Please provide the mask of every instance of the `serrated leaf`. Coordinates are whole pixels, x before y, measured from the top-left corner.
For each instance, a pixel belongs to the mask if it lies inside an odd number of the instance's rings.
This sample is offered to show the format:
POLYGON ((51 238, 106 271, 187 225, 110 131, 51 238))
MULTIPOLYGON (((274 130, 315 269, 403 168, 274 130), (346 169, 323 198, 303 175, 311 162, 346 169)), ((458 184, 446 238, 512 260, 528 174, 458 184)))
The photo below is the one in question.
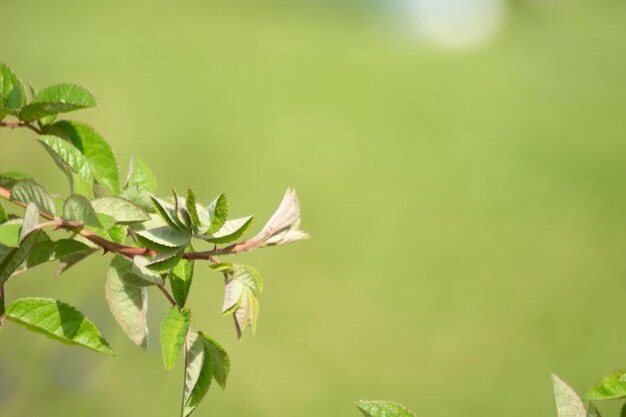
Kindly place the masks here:
POLYGON ((4 245, 10 247, 18 247, 20 240, 20 232, 22 228, 22 223, 20 219, 14 219, 6 222, 0 225, 0 245, 4 245))
POLYGON ((172 369, 178 360, 183 349, 186 338, 189 330, 190 320, 190 310, 180 310, 176 307, 173 307, 162 321, 160 329, 161 350, 164 363, 166 369, 172 369))
POLYGON ((227 221, 225 223, 218 231, 212 234, 198 236, 202 239, 214 243, 228 243, 236 240, 243 236, 253 222, 254 216, 251 215, 246 217, 227 221))
POLYGON ((5 255, 0 264, 0 286, 2 286, 6 281, 21 265, 30 253, 33 247, 37 242, 38 238, 42 234, 41 230, 36 230, 28 235, 20 244, 18 248, 13 249, 5 255))
POLYGON ((6 98, 5 104, 5 108, 8 110, 15 111, 20 110, 25 100, 25 92, 22 86, 15 86, 6 98))
POLYGON ((133 157, 131 160, 130 166, 125 188, 132 186, 136 186, 140 189, 143 189, 150 193, 155 193, 157 185, 156 179, 151 169, 140 159, 133 157))
POLYGON ((119 182, 119 174, 117 161, 111 147, 105 139, 93 128, 89 125, 74 121, 69 121, 63 120, 44 127, 44 132, 52 134, 62 137, 70 141, 86 158, 90 163, 95 179, 113 195, 119 195, 120 191, 119 182))
POLYGON ((167 225, 168 224, 171 228, 178 230, 183 230, 186 228, 179 222, 177 214, 174 205, 170 204, 165 201, 153 196, 151 198, 154 206, 157 212, 161 217, 167 225))
POLYGON ((413 413, 405 407, 398 403, 391 401, 357 401, 355 404, 363 414, 366 417, 416 417, 413 413))
POLYGON ((198 213, 199 220, 201 224, 198 231, 201 234, 211 234, 216 232, 223 227, 226 221, 228 214, 227 200, 225 194, 220 194, 209 206, 198 213))
POLYGON ((27 204, 31 202, 35 203, 40 210, 56 218, 56 208, 53 200, 44 188, 32 179, 24 179, 18 181, 15 183, 11 192, 11 200, 27 204))
POLYGON ((79 195, 71 195, 66 199, 63 211, 63 219, 67 221, 78 222, 86 226, 91 226, 97 228, 104 228, 97 214, 92 206, 90 201, 83 196, 79 195))
POLYGON ((552 381, 557 409, 557 417, 586 417, 586 411, 583 402, 575 391, 566 383, 554 374, 552 374, 552 381))
POLYGON ((97 249, 91 249, 87 251, 74 253, 66 256, 61 257, 60 260, 59 265, 55 273, 55 276, 59 276, 70 268, 86 258, 97 251, 97 249))
POLYGON ((122 223, 126 224, 146 221, 151 219, 150 218, 147 213, 139 207, 128 200, 120 197, 104 197, 92 201, 91 203, 97 213, 102 213, 114 218, 117 223, 122 223))
POLYGON ((147 289, 141 288, 127 284, 121 278, 132 270, 132 264, 118 255, 113 260, 108 270, 105 285, 105 296, 110 310, 113 316, 122 329, 135 344, 144 349, 148 347, 147 302, 147 289))
POLYGON ((22 242, 33 232, 38 229, 39 219, 39 211, 36 205, 32 202, 27 205, 24 215, 24 218, 22 227, 20 231, 19 241, 22 242))
POLYGON ((174 268, 182 258, 184 252, 184 248, 180 248, 178 249, 172 250, 165 252, 160 252, 153 256, 149 263, 147 264, 147 268, 153 271, 161 273, 168 272, 174 268))
POLYGON ((199 331, 199 335, 204 339, 205 347, 205 354, 211 357, 212 373, 213 376, 222 389, 225 389, 226 382, 230 369, 230 360, 228 355, 226 352, 212 337, 205 333, 199 331))
POLYGON ((191 221, 194 227, 199 228, 201 227, 201 223, 199 217, 197 207, 197 203, 196 198, 191 188, 187 188, 187 193, 186 208, 189 215, 191 221))
POLYGON ((239 305, 242 298, 244 292, 245 286, 241 281, 230 279, 225 286, 225 292, 223 304, 222 309, 222 314, 229 314, 235 311, 239 305))
POLYGON ((309 238, 308 234, 299 230, 300 224, 300 204, 294 189, 288 189, 278 208, 258 235, 250 240, 261 242, 266 246, 284 245, 309 238))
POLYGON ((191 239, 191 230, 178 230, 164 224, 159 217, 151 216, 151 220, 143 223, 138 227, 134 227, 134 232, 139 236, 162 247, 175 248, 187 246, 191 239))
POLYGON ((586 393, 586 398, 590 400, 604 400, 626 398, 626 369, 621 369, 613 372, 605 377, 586 393))
POLYGON ((82 313, 68 304, 53 299, 39 298, 23 298, 15 301, 7 307, 5 314, 8 319, 27 328, 32 331, 41 333, 51 338, 67 344, 82 346, 106 354, 113 355, 113 351, 106 340, 102 336, 93 323, 82 313))
POLYGON ((45 117, 77 110, 96 106, 95 98, 85 89, 79 86, 71 84, 58 84, 44 89, 37 93, 30 104, 25 105, 22 109, 19 115, 20 119, 26 121, 34 121, 45 117))
POLYGON ((256 328, 256 324, 258 320, 259 308, 258 295, 262 292, 263 284, 260 274, 253 268, 246 265, 234 264, 231 268, 232 272, 228 272, 226 281, 224 301, 222 309, 222 314, 228 314, 232 313, 234 315, 237 334, 240 339, 247 327, 251 327, 254 335, 256 328))
POLYGON ((49 240, 40 238, 33 247, 28 256, 12 276, 14 276, 22 272, 42 264, 55 261, 60 259, 64 259, 73 255, 88 253, 92 250, 88 246, 78 241, 71 239, 63 239, 56 241, 49 240))
POLYGON ((187 342, 187 354, 185 372, 185 385, 183 401, 183 416, 186 417, 192 413, 202 400, 208 391, 211 382, 213 367, 211 361, 211 355, 207 354, 204 338, 195 333, 190 333, 187 342))
MULTIPOLYGON (((1 63, 0 64, 0 97, 8 98, 11 93, 16 87, 22 91, 21 95, 22 99, 21 105, 26 104, 26 97, 25 90, 24 86, 22 82, 9 67, 1 63)), ((0 107, 6 106, 6 101, 0 101, 0 107)), ((2 119, 1 115, 0 119, 2 119)))
POLYGON ((169 275, 169 279, 173 297, 179 307, 184 307, 193 279, 193 274, 194 262, 183 259, 178 262, 178 263, 172 270, 169 275))
POLYGON ((27 179, 31 178, 31 176, 27 174, 19 172, 4 172, 0 174, 0 186, 7 189, 12 190, 13 186, 20 180, 27 179))
POLYGON ((77 186, 73 183, 77 181, 71 173, 78 174, 82 180, 82 183, 78 184, 78 188, 83 192, 85 192, 84 188, 87 187, 89 192, 93 195, 92 185, 93 179, 93 174, 90 163, 77 147, 68 141, 57 136, 49 135, 41 135, 38 140, 46 150, 50 154, 57 165, 69 178, 72 183, 72 190, 77 186))
POLYGON ((162 276, 158 273, 147 268, 147 265, 151 262, 148 258, 141 256, 133 256, 132 269, 129 273, 122 276, 122 280, 127 284, 142 287, 154 285, 161 286, 164 282, 162 276))

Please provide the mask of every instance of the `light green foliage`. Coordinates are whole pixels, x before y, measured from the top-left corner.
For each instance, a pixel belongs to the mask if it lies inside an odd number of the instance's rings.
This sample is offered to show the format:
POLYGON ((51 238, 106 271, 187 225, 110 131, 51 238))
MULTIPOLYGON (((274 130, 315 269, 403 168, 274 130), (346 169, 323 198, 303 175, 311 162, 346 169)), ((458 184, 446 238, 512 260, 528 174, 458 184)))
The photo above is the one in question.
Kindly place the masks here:
POLYGON ((51 197, 44 188, 32 179, 24 179, 16 182, 13 187, 11 194, 11 200, 27 204, 31 202, 35 203, 39 209, 45 213, 55 216, 56 214, 56 207, 51 197))
POLYGON ((121 277, 130 273, 132 267, 129 261, 117 256, 113 260, 108 270, 105 285, 105 296, 110 310, 113 316, 122 329, 135 344, 144 349, 148 347, 148 335, 147 314, 148 302, 146 289, 128 284, 121 277))
POLYGON ((183 349, 186 338, 189 330, 190 322, 190 310, 181 310, 177 307, 172 307, 161 323, 160 332, 161 350, 164 363, 166 369, 172 369, 178 360, 183 349))
POLYGON ((95 98, 85 89, 76 85, 68 84, 60 84, 42 90, 36 95, 31 103, 24 106, 19 115, 20 119, 26 121, 33 121, 58 114, 96 106, 95 98))
POLYGON ((554 374, 552 376, 552 382, 556 404, 557 410, 557 417, 586 417, 586 411, 583 402, 575 391, 566 383, 554 374))
POLYGON ((83 314, 75 308, 67 304, 53 299, 39 298, 23 298, 15 301, 6 308, 6 315, 8 319, 27 328, 32 331, 40 333, 67 344, 83 346, 101 353, 113 355, 113 351, 106 340, 102 336, 93 323, 83 314))
POLYGON ((586 393, 586 398, 590 400, 604 400, 626 398, 626 369, 621 369, 616 371, 615 371, 605 377, 586 393))
POLYGON ((413 413, 402 405, 392 401, 362 401, 364 400, 356 402, 356 405, 365 417, 416 417, 413 413))
MULTIPOLYGON (((241 240, 254 221, 252 216, 229 220, 226 195, 221 193, 206 207, 197 202, 195 193, 189 188, 184 198, 172 190, 172 197, 164 200, 155 195, 157 184, 153 171, 141 160, 133 157, 125 183, 121 189, 117 160, 109 144, 94 128, 81 122, 55 119, 62 113, 95 106, 96 100, 86 89, 70 84, 61 84, 32 93, 30 103, 20 80, 6 67, 0 64, 0 118, 7 116, 16 117, 19 121, 3 125, 14 127, 26 127, 38 133, 37 142, 44 147, 55 163, 67 177, 72 194, 67 197, 52 195, 26 174, 12 171, 0 174, 0 195, 24 208, 23 214, 11 218, 0 204, 0 286, 3 290, 13 277, 36 266, 58 261, 57 276, 98 250, 114 253, 114 257, 107 271, 104 287, 106 301, 113 317, 132 342, 144 349, 148 346, 148 292, 154 290, 165 297, 172 306, 160 325, 161 350, 165 369, 172 369, 183 355, 185 380, 181 417, 191 414, 206 395, 213 379, 224 390, 230 369, 230 360, 227 353, 217 341, 204 332, 191 330, 191 310, 186 307, 193 279, 195 262, 207 260, 216 276, 226 278, 223 314, 233 314, 238 337, 249 327, 255 332, 259 308, 258 298, 264 287, 260 273, 250 266, 220 261, 217 257, 298 240, 304 235, 299 230, 299 206, 294 192, 289 190, 279 209, 257 238, 247 241, 241 240), (195 251, 193 238, 213 243, 211 250, 195 251), (58 228, 69 234, 56 239, 58 228), (169 293, 165 280, 169 280, 169 293)), ((73 307, 61 301, 45 298, 24 298, 14 301, 6 310, 6 317, 13 322, 67 344, 83 346, 102 353, 112 354, 111 348, 90 320, 73 307)), ((3 294, 0 298, 0 314, 5 303, 3 294)))

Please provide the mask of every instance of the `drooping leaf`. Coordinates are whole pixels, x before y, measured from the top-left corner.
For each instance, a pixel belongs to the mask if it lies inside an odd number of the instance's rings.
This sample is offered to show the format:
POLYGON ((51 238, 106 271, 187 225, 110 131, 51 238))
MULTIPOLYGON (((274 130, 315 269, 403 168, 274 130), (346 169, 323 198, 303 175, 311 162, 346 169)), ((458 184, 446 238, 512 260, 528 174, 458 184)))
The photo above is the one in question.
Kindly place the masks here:
POLYGON ((172 250, 165 252, 161 252, 157 254, 151 259, 149 264, 147 264, 147 268, 153 271, 161 273, 168 272, 174 268, 182 258, 184 252, 184 248, 180 248, 172 250))
POLYGON ((235 324, 238 337, 240 339, 247 327, 251 327, 254 335, 259 314, 259 306, 258 297, 263 288, 263 283, 260 274, 253 268, 246 265, 234 264, 226 274, 224 303, 222 309, 222 314, 233 314, 235 319, 235 324))
POLYGON ((117 161, 111 147, 107 142, 95 129, 88 125, 74 121, 66 121, 64 120, 45 127, 44 132, 65 138, 74 144, 86 158, 90 163, 95 179, 113 195, 119 195, 120 191, 119 182, 119 174, 117 161))
POLYGON ((67 221, 78 222, 86 226, 90 226, 98 228, 104 228, 90 201, 83 196, 77 195, 71 195, 66 200, 63 211, 63 219, 67 221))
POLYGON ((81 153, 79 149, 70 142, 57 136, 51 135, 42 135, 37 139, 51 155, 57 164, 64 172, 68 173, 68 167, 75 173, 79 175, 88 183, 93 182, 93 174, 90 163, 85 156, 81 153))
POLYGON ((27 204, 31 202, 35 203, 40 210, 52 216, 56 217, 56 208, 52 199, 43 187, 33 180, 31 179, 24 179, 16 182, 13 187, 11 193, 11 200, 27 204))
POLYGON ((552 374, 552 381, 557 409, 557 417, 586 417, 586 410, 582 401, 576 392, 566 383, 554 374, 552 374))
POLYGON ((150 218, 147 213, 139 207, 128 200, 120 197, 104 197, 92 201, 91 203, 97 213, 105 214, 114 218, 117 223, 122 223, 126 224, 146 221, 151 219, 150 218))
POLYGON ((240 281, 231 279, 226 282, 225 288, 225 293, 223 305, 222 310, 222 314, 228 314, 232 313, 236 310, 239 305, 243 295, 245 289, 245 285, 240 281))
POLYGON ((183 400, 183 416, 186 417, 192 413, 202 400, 208 391, 211 382, 213 367, 211 361, 211 355, 206 353, 206 346, 203 338, 196 333, 190 332, 187 341, 187 353, 185 372, 185 386, 183 400))
POLYGON ((363 414, 366 417, 416 417, 413 413, 405 407, 398 403, 391 401, 357 401, 355 404, 363 414))
POLYGON ((218 231, 212 234, 198 236, 202 239, 215 243, 228 243, 239 239, 246 232, 253 222, 254 216, 251 215, 246 217, 227 221, 225 223, 218 231))
POLYGON ((161 350, 164 363, 166 369, 172 369, 178 360, 183 349, 186 338, 189 330, 190 320, 190 311, 185 309, 181 311, 176 307, 172 307, 162 322, 160 329, 161 350))
POLYGON ((11 190, 15 184, 20 180, 32 178, 27 174, 19 172, 4 172, 0 174, 0 187, 2 187, 11 190))
POLYGON ((21 111, 19 116, 21 120, 28 121, 34 121, 45 117, 77 110, 96 106, 95 98, 85 89, 76 85, 68 84, 60 84, 43 89, 34 97, 32 102, 24 107, 21 111))
POLYGON ((126 182, 126 187, 135 186, 148 192, 149 193, 155 193, 157 185, 156 179, 151 169, 140 159, 133 157, 131 160, 128 176, 126 182))
POLYGON ((227 200, 225 194, 220 194, 208 207, 200 211, 198 215, 201 225, 198 229, 200 234, 211 234, 216 232, 223 227, 226 221, 228 214, 227 200))
POLYGON ((9 277, 17 270, 27 257, 36 243, 39 237, 42 233, 41 230, 36 230, 28 235, 20 244, 18 248, 13 249, 7 253, 0 263, 0 286, 4 284, 9 277))
POLYGON ((147 268, 147 265, 151 262, 148 258, 141 256, 133 256, 132 269, 129 273, 122 276, 122 280, 127 284, 142 287, 155 285, 159 286, 164 284, 162 276, 158 273, 147 268))
POLYGON ((222 389, 225 389, 226 382, 230 369, 230 360, 228 355, 226 352, 212 337, 205 333, 199 331, 199 335, 204 339, 205 349, 205 354, 211 357, 212 373, 213 376, 222 389))
POLYGON ((121 278, 132 271, 132 266, 130 262, 117 255, 113 260, 107 273, 107 277, 105 283, 105 296, 110 310, 113 316, 122 329, 135 344, 144 349, 148 346, 147 306, 147 289, 127 284, 121 278))
POLYGON ((621 369, 613 372, 605 377, 586 393, 586 398, 590 400, 604 400, 626 398, 626 369, 621 369))
POLYGON ((53 299, 41 298, 23 298, 15 301, 6 308, 6 315, 8 319, 27 328, 32 331, 44 334, 49 337, 67 344, 82 346, 106 354, 113 355, 113 351, 106 340, 102 336, 93 323, 82 313, 68 304, 53 299))
POLYGON ((4 245, 10 247, 18 247, 20 240, 20 232, 22 228, 22 223, 20 219, 16 219, 14 220, 10 220, 0 225, 0 245, 4 245))
POLYGON ((70 268, 86 258, 90 255, 96 252, 98 250, 93 248, 88 250, 70 254, 59 258, 60 260, 59 265, 55 273, 55 276, 59 276, 70 268))
POLYGON ((38 229, 39 219, 39 212, 38 207, 32 202, 27 205, 24 215, 24 218, 22 227, 20 231, 20 235, 19 237, 20 243, 24 241, 31 233, 38 229))
POLYGON ((55 261, 61 259, 65 259, 73 255, 88 254, 92 251, 88 246, 76 240, 70 239, 63 239, 56 241, 49 240, 40 238, 34 246, 26 259, 13 274, 14 277, 17 274, 42 264, 55 261))
POLYGON ((178 230, 184 230, 185 228, 183 224, 178 220, 178 218, 175 207, 165 201, 152 196, 151 198, 155 208, 157 212, 161 217, 167 225, 168 224, 171 228, 178 230))
POLYGON ((171 286, 173 296, 176 302, 179 307, 184 308, 193 278, 193 274, 194 262, 183 259, 178 262, 178 263, 172 270, 169 275, 170 286, 171 286))

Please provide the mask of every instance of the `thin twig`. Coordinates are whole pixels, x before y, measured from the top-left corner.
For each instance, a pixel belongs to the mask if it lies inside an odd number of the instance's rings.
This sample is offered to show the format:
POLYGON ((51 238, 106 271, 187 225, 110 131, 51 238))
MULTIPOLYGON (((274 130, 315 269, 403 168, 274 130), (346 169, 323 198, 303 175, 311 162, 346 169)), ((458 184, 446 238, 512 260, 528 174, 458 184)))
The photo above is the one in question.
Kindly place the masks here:
POLYGON ((18 121, 16 122, 0 122, 0 127, 6 127, 14 129, 17 128, 23 128, 21 127, 27 128, 39 134, 43 134, 45 132, 28 122, 18 121))
POLYGON ((4 284, 0 285, 0 327, 1 327, 6 317, 5 316, 5 291, 4 284))
POLYGON ((163 285, 158 285, 158 287, 172 306, 176 306, 177 305, 175 300, 174 300, 172 296, 163 285))

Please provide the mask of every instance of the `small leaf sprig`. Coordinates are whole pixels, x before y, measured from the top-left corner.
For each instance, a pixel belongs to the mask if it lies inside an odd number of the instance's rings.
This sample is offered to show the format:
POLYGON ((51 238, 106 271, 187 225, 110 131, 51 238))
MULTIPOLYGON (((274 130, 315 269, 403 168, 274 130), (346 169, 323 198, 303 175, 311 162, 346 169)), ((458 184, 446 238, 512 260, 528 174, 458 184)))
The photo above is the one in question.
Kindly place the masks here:
POLYGON ((85 315, 69 304, 49 298, 20 298, 5 306, 7 286, 15 276, 39 265, 58 261, 57 276, 100 250, 113 255, 105 280, 105 297, 113 317, 133 343, 147 349, 149 331, 147 321, 148 290, 155 287, 172 305, 160 325, 160 345, 165 369, 173 369, 182 355, 184 359, 184 387, 180 416, 189 416, 201 402, 213 379, 224 389, 230 368, 230 359, 225 351, 211 335, 191 328, 191 310, 187 305, 196 261, 208 261, 210 268, 224 275, 225 291, 222 315, 233 315, 238 338, 250 327, 254 333, 259 314, 259 297, 264 287, 259 271, 248 265, 221 261, 218 257, 297 242, 308 238, 308 234, 300 230, 300 205, 295 191, 289 188, 275 213, 256 236, 248 240, 242 240, 254 221, 254 215, 229 220, 226 195, 221 194, 206 206, 199 203, 191 188, 181 197, 174 190, 170 198, 162 198, 155 195, 157 183, 153 172, 141 159, 132 158, 125 182, 121 183, 117 160, 111 146, 98 131, 84 123, 72 120, 57 120, 62 114, 95 106, 97 102, 90 92, 74 84, 59 84, 39 91, 27 90, 23 82, 5 64, 0 64, 0 127, 29 129, 37 134, 36 140, 47 152, 69 181, 69 195, 63 199, 51 194, 28 174, 17 172, 0 172, 0 198, 25 209, 22 215, 8 214, 0 203, 0 326, 5 319, 56 340, 112 355, 114 351, 97 328, 85 315), (194 239, 214 244, 213 250, 194 251, 194 239), (67 232, 58 239, 53 232, 67 232))

